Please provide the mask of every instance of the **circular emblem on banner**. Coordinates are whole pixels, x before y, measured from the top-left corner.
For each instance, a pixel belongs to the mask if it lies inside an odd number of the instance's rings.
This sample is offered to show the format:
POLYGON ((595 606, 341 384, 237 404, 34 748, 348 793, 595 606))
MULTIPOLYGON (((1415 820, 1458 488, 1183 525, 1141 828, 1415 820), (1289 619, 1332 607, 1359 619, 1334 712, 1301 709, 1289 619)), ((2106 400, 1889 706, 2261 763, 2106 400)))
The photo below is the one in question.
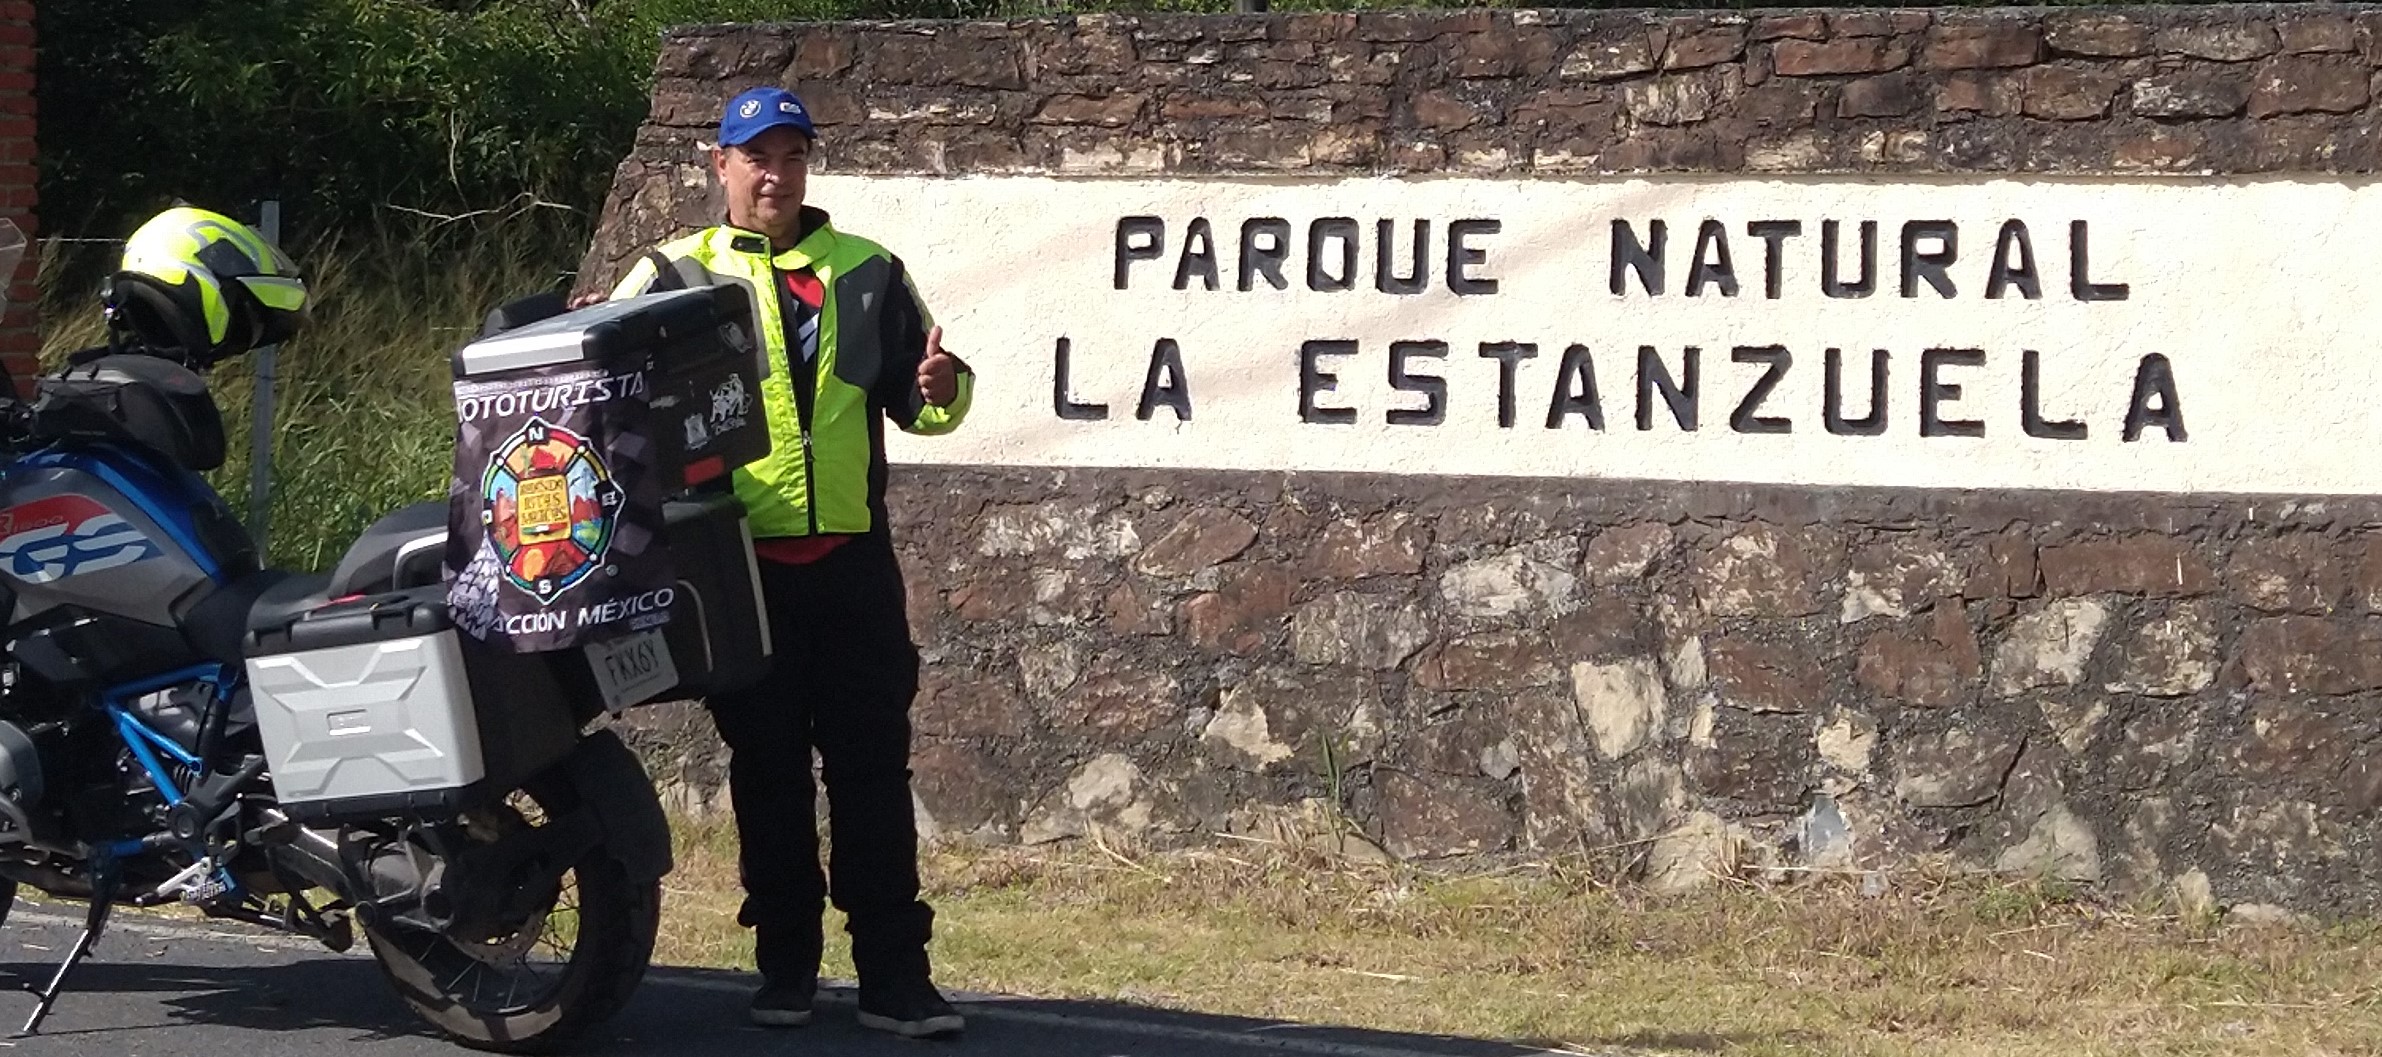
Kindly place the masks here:
POLYGON ((482 519, 507 583, 547 604, 584 582, 599 567, 613 538, 624 495, 595 449, 580 434, 534 417, 495 449, 482 482, 482 519))

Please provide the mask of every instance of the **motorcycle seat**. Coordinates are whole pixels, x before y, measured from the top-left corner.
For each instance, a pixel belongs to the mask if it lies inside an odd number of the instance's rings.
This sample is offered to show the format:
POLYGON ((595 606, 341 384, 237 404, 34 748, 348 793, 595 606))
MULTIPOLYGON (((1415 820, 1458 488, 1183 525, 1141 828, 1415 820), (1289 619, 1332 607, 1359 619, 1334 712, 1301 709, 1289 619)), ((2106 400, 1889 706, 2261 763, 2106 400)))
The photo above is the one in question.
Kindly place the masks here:
POLYGON ((351 544, 329 578, 332 597, 386 592, 437 583, 443 576, 447 527, 447 505, 442 501, 430 501, 397 508, 371 525, 351 544))
POLYGON ((346 595, 334 587, 331 578, 318 574, 286 574, 265 589, 251 606, 244 627, 247 632, 283 627, 306 614, 330 605, 332 601, 346 595))
POLYGON ((380 594, 438 583, 443 576, 447 505, 433 501, 395 509, 368 528, 350 547, 329 576, 267 569, 241 576, 202 597, 180 620, 185 639, 205 656, 229 664, 244 662, 251 631, 279 628, 338 599, 380 594))

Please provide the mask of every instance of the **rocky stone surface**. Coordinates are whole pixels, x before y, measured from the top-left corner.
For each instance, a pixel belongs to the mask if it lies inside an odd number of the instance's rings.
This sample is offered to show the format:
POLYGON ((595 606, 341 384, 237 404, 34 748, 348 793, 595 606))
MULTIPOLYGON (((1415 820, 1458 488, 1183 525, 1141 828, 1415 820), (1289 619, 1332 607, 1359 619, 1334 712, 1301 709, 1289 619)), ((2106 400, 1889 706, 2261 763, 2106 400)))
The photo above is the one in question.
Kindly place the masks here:
POLYGON ((1451 611, 1458 616, 1487 619, 1561 615, 1576 607, 1580 588, 1571 556, 1560 543, 1531 545, 1455 566, 1439 577, 1439 593, 1451 611))
POLYGON ((2072 686, 2080 681, 2107 625, 2109 611, 2102 603, 2089 599, 2062 599, 2027 613, 2015 620, 1994 655, 1991 681, 1994 693, 2006 696, 2033 689, 2072 686))
MULTIPOLYGON (((1543 481, 1526 504, 1503 481, 1436 481, 1429 510, 1412 509, 1413 481, 1261 474, 1168 475, 1160 498, 1152 474, 991 470, 913 471, 893 497, 911 577, 935 584, 913 621, 933 644, 916 713, 919 810, 938 840, 1061 840, 1105 830, 1187 841, 1283 812, 1337 811, 1394 856, 1585 854, 1625 846, 1649 883, 1684 887, 1801 856, 1868 869, 1944 848, 1983 868, 2162 893, 2196 870, 2219 905, 2378 909, 2375 840, 2382 789, 2382 598, 2374 595, 2382 501, 2328 500, 2320 513, 2276 517, 2277 501, 1842 491, 1822 511, 1794 489, 1543 481), (1085 606, 1077 623, 1043 622, 1040 582, 1061 573, 1085 606), (929 516, 947 489, 986 499, 972 519, 929 516), (2192 524, 2195 535, 2151 536, 2160 524, 2192 524)), ((626 716, 632 738, 682 808, 719 807, 724 757, 699 709, 665 705, 626 716)))
POLYGON ((1574 696, 1599 753, 1607 759, 1618 759, 1637 751, 1661 730, 1666 705, 1659 671, 1651 661, 1635 659, 1612 665, 1585 663, 1572 666, 1571 678, 1574 696))
MULTIPOLYGON (((2187 893, 2195 906, 2382 910, 2382 499, 1790 488, 1707 483, 904 467, 890 499, 925 665, 913 760, 922 825, 932 838, 1032 843, 1116 830, 1164 842, 1324 816, 1397 856, 1626 854, 1650 884, 1684 888, 1789 863, 1868 870, 1943 851, 1970 865, 2140 892, 2187 893)), ((1639 173, 2358 176, 2382 170, 2373 88, 2382 8, 2329 5, 1734 12, 1489 10, 1261 16, 1089 15, 1003 21, 692 27, 663 41, 650 116, 621 166, 580 281, 608 285, 637 250, 717 213, 700 154, 719 100, 748 83, 782 83, 805 93, 826 133, 820 171, 873 173, 1597 175, 1639 173)), ((670 703, 615 719, 683 810, 722 806, 725 756, 699 707, 670 703)))
POLYGON ((1949 707, 1970 697, 1982 672, 1980 650, 1967 613, 1956 603, 1939 603, 1923 621, 1907 622, 1908 630, 1882 630, 1861 641, 1854 676, 1861 687, 1889 699, 1921 707, 1949 707))
POLYGON ((581 282, 609 283, 643 245, 716 212, 696 149, 733 86, 772 80, 803 92, 825 134, 821 171, 951 174, 996 171, 1101 175, 1316 171, 1507 175, 1697 171, 2129 173, 2183 168, 2220 173, 2378 171, 2382 152, 2372 150, 2372 11, 2358 4, 2303 11, 2256 5, 2188 5, 2097 10, 1998 8, 1778 14, 1748 20, 1731 12, 1683 23, 1674 11, 1501 11, 1235 16, 1097 14, 1013 21, 686 27, 664 39, 649 118, 617 178, 581 282))
POLYGON ((2218 631, 2214 606, 2188 603, 2141 623, 2121 644, 2115 670, 2116 678, 2105 684, 2109 692, 2173 698, 2194 695, 2211 686, 2217 671, 2218 631))

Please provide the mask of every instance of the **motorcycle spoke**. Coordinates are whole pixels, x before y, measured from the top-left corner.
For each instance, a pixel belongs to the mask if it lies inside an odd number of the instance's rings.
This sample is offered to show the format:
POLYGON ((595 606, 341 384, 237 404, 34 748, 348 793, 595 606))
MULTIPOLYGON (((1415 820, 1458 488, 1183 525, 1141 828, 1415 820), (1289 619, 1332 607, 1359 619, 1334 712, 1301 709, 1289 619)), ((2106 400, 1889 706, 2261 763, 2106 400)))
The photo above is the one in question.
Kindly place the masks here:
POLYGON ((442 990, 452 993, 461 982, 482 965, 478 960, 467 958, 454 978, 443 985, 442 990))
MULTIPOLYGON (((411 930, 402 945, 428 971, 431 984, 449 999, 481 1015, 503 1015, 551 1002, 573 976, 583 929, 581 879, 576 867, 567 866, 549 881, 551 894, 542 911, 527 914, 512 931, 474 942, 437 932, 411 930)), ((470 844, 492 842, 551 821, 553 813, 532 796, 517 792, 505 801, 465 817, 457 835, 470 844)))

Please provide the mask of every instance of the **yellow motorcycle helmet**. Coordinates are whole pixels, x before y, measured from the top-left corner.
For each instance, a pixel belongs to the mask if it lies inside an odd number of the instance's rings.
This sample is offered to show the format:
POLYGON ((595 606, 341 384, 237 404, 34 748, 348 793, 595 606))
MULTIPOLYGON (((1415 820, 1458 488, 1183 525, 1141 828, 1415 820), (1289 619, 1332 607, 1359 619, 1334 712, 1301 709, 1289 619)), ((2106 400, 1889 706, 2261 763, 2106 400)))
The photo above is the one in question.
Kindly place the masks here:
POLYGON ((202 367, 260 346, 286 341, 304 325, 309 292, 293 261, 251 227, 216 212, 181 205, 154 216, 128 238, 120 267, 103 285, 102 299, 109 328, 118 341, 202 367))

